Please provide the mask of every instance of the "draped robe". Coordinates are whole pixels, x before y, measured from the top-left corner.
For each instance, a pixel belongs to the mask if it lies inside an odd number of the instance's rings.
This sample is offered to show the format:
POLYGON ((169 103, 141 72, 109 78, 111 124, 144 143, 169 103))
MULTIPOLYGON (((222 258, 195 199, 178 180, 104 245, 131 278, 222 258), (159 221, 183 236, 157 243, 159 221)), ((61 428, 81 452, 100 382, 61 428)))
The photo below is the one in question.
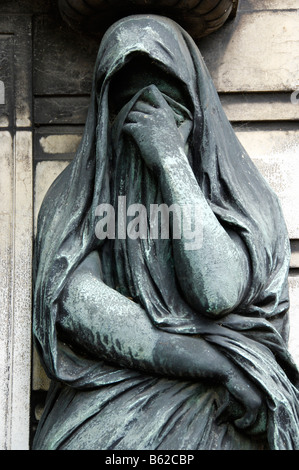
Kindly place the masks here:
POLYGON ((90 107, 82 141, 74 159, 53 184, 46 196, 39 214, 34 266, 34 313, 33 324, 35 343, 46 372, 53 382, 34 442, 34 449, 254 449, 259 448, 282 449, 299 449, 298 392, 298 371, 287 349, 289 322, 288 272, 290 251, 287 231, 278 199, 258 171, 237 138, 225 115, 208 71, 196 46, 188 34, 172 21, 163 17, 138 15, 121 20, 111 27, 103 38, 96 62, 90 107), (238 234, 246 246, 250 258, 251 276, 246 295, 237 309, 219 320, 204 317, 189 306, 177 287, 175 268, 171 254, 171 240, 99 240, 96 236, 96 207, 102 203, 115 205, 118 194, 126 194, 129 203, 163 203, 159 184, 138 155, 136 148, 125 143, 122 134, 122 112, 111 129, 109 111, 109 88, 112 80, 122 68, 138 55, 145 56, 183 84, 190 97, 193 126, 189 138, 189 161, 197 181, 210 207, 221 224, 238 234), (69 278, 88 254, 96 250, 100 255, 103 268, 103 281, 123 294, 131 297, 143 307, 154 326, 159 330, 181 335, 199 335, 214 346, 250 377, 264 394, 268 416, 267 437, 255 439, 240 432, 230 423, 215 424, 216 414, 227 394, 223 387, 196 381, 157 376, 111 364, 87 355, 65 343, 57 327, 62 292, 69 278))

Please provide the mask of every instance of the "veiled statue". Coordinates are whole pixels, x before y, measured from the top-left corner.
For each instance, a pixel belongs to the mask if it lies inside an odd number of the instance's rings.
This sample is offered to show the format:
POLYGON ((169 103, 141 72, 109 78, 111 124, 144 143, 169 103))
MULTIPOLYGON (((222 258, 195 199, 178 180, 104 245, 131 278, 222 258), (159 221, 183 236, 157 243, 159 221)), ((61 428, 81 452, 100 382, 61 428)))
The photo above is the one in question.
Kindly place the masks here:
POLYGON ((216 90, 198 49, 189 35, 171 19, 153 15, 135 15, 124 18, 112 25, 103 38, 96 61, 90 107, 83 137, 75 158, 54 182, 45 198, 39 214, 35 253, 34 328, 35 344, 46 372, 52 381, 43 415, 35 436, 33 449, 194 450, 299 449, 298 369, 288 351, 289 310, 288 277, 290 251, 288 234, 278 199, 254 165, 238 140, 221 106, 216 90), (143 236, 121 236, 117 222, 113 235, 99 236, 99 207, 114 207, 116 221, 123 211, 120 202, 126 200, 126 207, 144 207, 148 217, 151 206, 195 207, 201 235, 195 246, 186 236, 174 237, 172 224, 174 216, 169 218, 169 237, 151 237, 149 223, 143 236))

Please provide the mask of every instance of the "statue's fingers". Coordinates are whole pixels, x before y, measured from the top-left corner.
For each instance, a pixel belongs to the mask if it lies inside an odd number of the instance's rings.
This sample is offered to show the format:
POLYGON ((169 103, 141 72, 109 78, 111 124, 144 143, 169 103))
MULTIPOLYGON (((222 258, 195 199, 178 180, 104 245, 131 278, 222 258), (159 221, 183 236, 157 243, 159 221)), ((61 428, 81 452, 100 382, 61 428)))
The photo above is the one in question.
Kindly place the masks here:
POLYGON ((258 414, 258 410, 247 410, 245 414, 240 418, 234 421, 236 427, 240 429, 245 430, 250 427, 253 426, 257 419, 258 414))
POLYGON ((150 114, 153 108, 154 107, 150 104, 144 101, 140 100, 138 100, 134 106, 132 110, 133 111, 138 111, 146 114, 150 114))
POLYGON ((144 89, 141 96, 142 96, 142 100, 157 108, 161 107, 168 106, 168 105, 165 99, 159 89, 154 85, 150 85, 144 89))
POLYGON ((245 429, 246 433, 252 436, 263 435, 265 435, 267 431, 268 415, 267 408, 264 404, 259 411, 258 410, 257 416, 253 423, 250 426, 245 429))
POLYGON ((127 123, 123 125, 122 132, 123 130, 124 134, 127 134, 131 136, 135 133, 133 132, 136 131, 136 127, 139 125, 136 123, 134 123, 130 122, 132 123, 127 123))
POLYGON ((148 118, 148 117, 145 113, 138 111, 132 110, 128 115, 126 119, 126 124, 131 123, 139 123, 144 120, 148 118))

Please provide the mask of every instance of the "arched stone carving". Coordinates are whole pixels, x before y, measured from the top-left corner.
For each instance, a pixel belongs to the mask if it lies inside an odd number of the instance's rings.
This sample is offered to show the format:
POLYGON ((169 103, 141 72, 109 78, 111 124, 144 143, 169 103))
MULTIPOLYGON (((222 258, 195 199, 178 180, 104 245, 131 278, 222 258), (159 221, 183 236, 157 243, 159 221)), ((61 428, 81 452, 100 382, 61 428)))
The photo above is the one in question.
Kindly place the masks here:
POLYGON ((77 29, 92 32, 102 32, 115 21, 125 16, 141 13, 147 13, 164 15, 175 20, 185 28, 193 38, 199 38, 208 35, 222 27, 229 18, 233 18, 236 14, 239 0, 187 0, 178 1, 174 0, 116 0, 107 2, 106 0, 59 0, 59 6, 62 16, 68 24, 77 29))

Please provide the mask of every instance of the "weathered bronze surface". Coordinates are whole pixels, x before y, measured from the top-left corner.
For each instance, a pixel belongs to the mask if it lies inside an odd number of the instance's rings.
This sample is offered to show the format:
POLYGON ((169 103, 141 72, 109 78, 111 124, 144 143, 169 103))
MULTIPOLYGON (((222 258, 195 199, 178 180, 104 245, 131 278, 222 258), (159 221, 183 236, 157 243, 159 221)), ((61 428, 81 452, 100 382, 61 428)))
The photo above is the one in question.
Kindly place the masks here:
POLYGON ((123 17, 131 14, 146 13, 164 15, 173 19, 186 29, 193 38, 199 38, 210 34, 223 26, 228 19, 235 16, 238 6, 238 0, 187 0, 178 1, 174 0, 116 0, 108 2, 105 0, 59 0, 59 6, 62 16, 69 25, 76 29, 98 33, 104 31, 115 21, 123 17))
POLYGON ((188 34, 171 20, 157 16, 137 15, 122 20, 110 27, 101 44, 95 68, 93 91, 83 139, 75 158, 49 190, 40 212, 35 252, 34 331, 36 346, 49 377, 53 380, 45 411, 35 438, 34 449, 299 449, 298 371, 287 349, 289 300, 288 293, 289 246, 288 235, 278 199, 253 164, 238 140, 222 109, 217 93, 199 51, 188 34), (106 238, 99 237, 99 206, 114 207, 116 216, 121 214, 121 198, 126 198, 126 205, 141 204, 148 214, 152 204, 195 206, 198 210, 199 231, 198 244, 191 249, 187 237, 151 237, 148 226, 143 237, 124 236, 120 224, 114 237, 113 227, 106 238))

